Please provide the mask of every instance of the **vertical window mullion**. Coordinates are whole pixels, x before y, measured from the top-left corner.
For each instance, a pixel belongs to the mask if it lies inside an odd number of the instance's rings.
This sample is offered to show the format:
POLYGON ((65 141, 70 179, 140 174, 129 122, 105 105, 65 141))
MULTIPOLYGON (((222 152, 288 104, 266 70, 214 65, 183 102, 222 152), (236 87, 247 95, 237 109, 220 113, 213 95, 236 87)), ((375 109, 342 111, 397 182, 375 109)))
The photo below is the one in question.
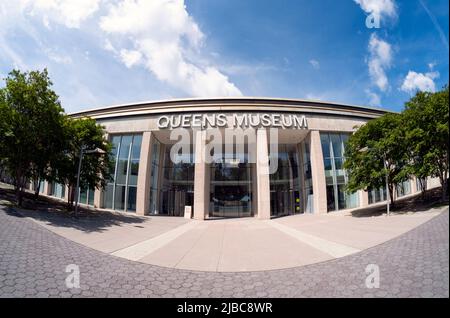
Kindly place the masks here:
POLYGON ((119 158, 120 150, 122 142, 122 137, 121 135, 120 140, 117 149, 115 166, 114 177, 113 187, 112 204, 112 209, 115 210, 115 197, 116 189, 117 177, 117 173, 119 158))
POLYGON ((327 134, 328 136, 329 145, 330 149, 330 157, 332 168, 333 188, 334 193, 335 209, 333 210, 337 211, 339 209, 338 204, 338 190, 335 164, 334 152, 333 145, 330 134, 327 134))
POLYGON ((127 211, 128 209, 128 188, 130 172, 131 164, 131 154, 134 141, 134 136, 133 134, 131 142, 129 146, 128 153, 127 172, 125 184, 125 190, 124 207, 124 211, 127 211))

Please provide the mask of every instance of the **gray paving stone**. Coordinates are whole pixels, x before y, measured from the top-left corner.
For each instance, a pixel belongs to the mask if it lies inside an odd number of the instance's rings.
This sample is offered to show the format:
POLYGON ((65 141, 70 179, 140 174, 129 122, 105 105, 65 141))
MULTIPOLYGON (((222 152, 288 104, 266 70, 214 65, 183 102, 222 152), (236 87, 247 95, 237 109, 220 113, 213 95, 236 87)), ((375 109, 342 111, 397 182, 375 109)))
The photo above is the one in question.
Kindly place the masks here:
POLYGON ((54 234, 30 220, 21 217, 18 213, 0 206, 0 297, 369 297, 449 297, 449 219, 448 210, 429 221, 397 238, 356 254, 342 258, 295 268, 260 272, 228 273, 200 272, 171 269, 125 260, 93 250, 54 234), (372 262, 380 267, 380 288, 365 288, 366 275, 365 267, 372 262), (67 274, 64 270, 68 264, 76 264, 80 266, 80 288, 66 288, 65 281, 67 274))

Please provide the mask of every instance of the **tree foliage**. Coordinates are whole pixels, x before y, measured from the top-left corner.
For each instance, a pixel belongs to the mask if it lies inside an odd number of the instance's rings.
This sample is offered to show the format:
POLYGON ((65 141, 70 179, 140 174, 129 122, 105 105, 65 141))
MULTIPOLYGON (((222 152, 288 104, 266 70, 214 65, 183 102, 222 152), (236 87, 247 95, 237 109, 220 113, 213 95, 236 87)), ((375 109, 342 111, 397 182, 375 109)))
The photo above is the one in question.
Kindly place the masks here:
POLYGON ((104 130, 91 119, 73 119, 67 116, 60 104, 58 97, 54 91, 46 69, 42 71, 22 72, 18 70, 11 71, 5 80, 6 84, 0 91, 0 157, 1 171, 5 171, 12 179, 16 190, 18 205, 22 205, 22 195, 27 182, 33 181, 37 187, 41 179, 58 182, 64 185, 70 185, 72 194, 76 179, 80 148, 90 150, 98 148, 106 153, 102 155, 93 155, 85 156, 80 181, 82 187, 95 187, 100 188, 104 186, 103 176, 109 177, 109 154, 111 147, 104 137, 104 130))
POLYGON ((349 171, 349 180, 347 186, 347 190, 351 192, 358 190, 367 190, 370 188, 377 188, 384 187, 386 183, 385 178, 388 177, 388 187, 392 203, 393 201, 393 191, 396 184, 401 182, 408 177, 403 168, 406 164, 406 158, 404 152, 404 144, 405 136, 402 124, 402 115, 394 113, 388 113, 361 126, 349 139, 346 146, 346 160, 343 167, 349 171))
POLYGON ((448 85, 442 90, 435 93, 419 92, 405 104, 405 110, 400 113, 388 113, 363 125, 349 138, 346 148, 346 156, 345 167, 349 172, 349 181, 347 185, 347 191, 375 189, 385 186, 385 177, 388 176, 389 191, 393 202, 393 191, 396 185, 415 175, 420 180, 424 180, 428 177, 439 177, 443 190, 443 197, 446 192, 449 165, 448 164, 449 119, 448 115, 449 109, 449 96, 448 85))
POLYGON ((111 177, 110 173, 113 171, 112 162, 109 155, 112 147, 110 143, 104 138, 105 132, 102 126, 96 124, 95 120, 90 118, 81 118, 77 119, 67 119, 65 127, 66 139, 66 146, 64 151, 55 165, 55 179, 59 182, 69 185, 69 205, 73 204, 77 180, 78 166, 81 150, 83 150, 82 166, 80 175, 79 184, 82 189, 96 188, 100 189, 105 187, 106 181, 111 177), (95 153, 86 154, 91 151, 97 151, 95 153))
POLYGON ((11 71, 6 79, 6 85, 2 90, 0 97, 1 109, 0 113, 2 125, 1 152, 2 164, 13 178, 18 197, 19 205, 21 204, 21 196, 23 188, 30 179, 38 180, 47 177, 47 171, 54 154, 61 150, 61 143, 58 138, 61 133, 61 125, 63 121, 63 110, 55 93, 51 88, 52 84, 48 76, 47 69, 42 71, 21 72, 17 70, 11 71))
POLYGON ((407 168, 409 173, 423 179, 429 176, 434 177, 438 177, 443 188, 443 196, 446 192, 449 165, 448 164, 449 121, 449 89, 447 85, 443 90, 435 93, 419 92, 409 101, 405 104, 404 119, 404 125, 407 132, 406 146, 408 155, 410 160, 407 168))

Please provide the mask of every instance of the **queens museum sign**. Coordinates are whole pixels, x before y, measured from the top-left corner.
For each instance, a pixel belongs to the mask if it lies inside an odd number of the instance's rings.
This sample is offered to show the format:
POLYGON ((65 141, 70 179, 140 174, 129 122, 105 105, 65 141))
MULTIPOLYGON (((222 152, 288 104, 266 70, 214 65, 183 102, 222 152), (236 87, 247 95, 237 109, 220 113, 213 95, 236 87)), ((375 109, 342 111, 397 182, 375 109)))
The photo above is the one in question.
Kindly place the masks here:
POLYGON ((256 128, 260 127, 271 128, 280 128, 303 129, 307 129, 307 121, 305 115, 269 113, 245 114, 236 114, 215 113, 211 114, 188 114, 164 115, 159 117, 157 123, 159 129, 186 128, 206 128, 210 127, 219 128, 248 128, 256 128))

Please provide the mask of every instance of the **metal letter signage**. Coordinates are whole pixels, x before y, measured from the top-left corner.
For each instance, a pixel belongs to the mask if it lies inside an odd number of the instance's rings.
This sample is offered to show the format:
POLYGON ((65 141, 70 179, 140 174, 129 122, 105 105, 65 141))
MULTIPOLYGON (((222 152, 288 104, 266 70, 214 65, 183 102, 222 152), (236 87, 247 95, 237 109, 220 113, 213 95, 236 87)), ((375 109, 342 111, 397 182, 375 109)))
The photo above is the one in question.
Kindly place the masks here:
POLYGON ((234 128, 255 128, 259 127, 272 128, 285 128, 304 129, 308 128, 305 115, 268 113, 245 114, 234 114, 227 116, 227 114, 221 113, 214 113, 212 114, 188 114, 166 115, 160 116, 157 121, 158 128, 161 129, 186 128, 203 128, 226 127, 230 126, 234 128))

